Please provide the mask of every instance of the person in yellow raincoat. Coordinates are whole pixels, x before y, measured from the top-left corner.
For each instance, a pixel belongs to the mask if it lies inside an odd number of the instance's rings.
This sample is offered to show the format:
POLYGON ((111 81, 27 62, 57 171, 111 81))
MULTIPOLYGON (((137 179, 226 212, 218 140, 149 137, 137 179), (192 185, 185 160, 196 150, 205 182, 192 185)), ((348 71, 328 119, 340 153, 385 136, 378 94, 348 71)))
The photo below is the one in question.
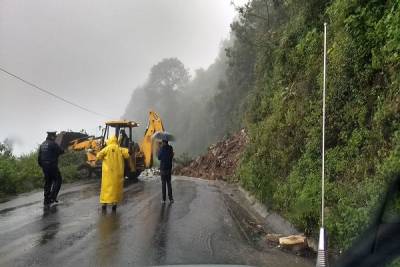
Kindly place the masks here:
POLYGON ((100 202, 102 205, 103 212, 106 210, 107 204, 111 204, 113 211, 115 211, 119 202, 121 202, 123 193, 124 167, 124 159, 129 159, 129 152, 127 148, 121 148, 118 143, 116 135, 107 140, 107 144, 97 155, 97 160, 103 160, 102 165, 102 176, 101 185, 100 202))

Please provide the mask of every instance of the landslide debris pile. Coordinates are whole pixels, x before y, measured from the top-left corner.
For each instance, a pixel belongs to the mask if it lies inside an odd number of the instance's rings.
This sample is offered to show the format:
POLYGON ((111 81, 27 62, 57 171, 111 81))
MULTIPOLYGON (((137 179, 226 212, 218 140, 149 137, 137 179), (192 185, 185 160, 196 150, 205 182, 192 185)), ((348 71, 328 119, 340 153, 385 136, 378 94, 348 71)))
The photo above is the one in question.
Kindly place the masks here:
POLYGON ((149 168, 151 169, 147 169, 143 170, 144 171, 140 174, 143 178, 143 176, 148 177, 152 177, 161 175, 160 174, 160 170, 157 168, 149 168))
POLYGON ((206 154, 198 157, 185 166, 177 166, 174 170, 174 174, 178 175, 202 178, 212 180, 223 180, 227 177, 233 175, 241 155, 248 141, 248 135, 243 128, 241 131, 217 143, 210 146, 206 154))

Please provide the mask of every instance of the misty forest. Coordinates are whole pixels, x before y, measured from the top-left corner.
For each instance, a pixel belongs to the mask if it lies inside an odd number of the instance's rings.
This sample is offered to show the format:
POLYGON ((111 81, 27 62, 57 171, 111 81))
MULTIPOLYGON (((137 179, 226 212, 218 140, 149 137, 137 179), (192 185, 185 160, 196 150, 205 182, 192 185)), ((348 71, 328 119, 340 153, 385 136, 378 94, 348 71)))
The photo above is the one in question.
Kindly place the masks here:
MULTIPOLYGON (((328 71, 326 107, 326 226, 331 236, 331 242, 337 250, 347 248, 367 222, 385 186, 395 174, 400 173, 400 1, 296 0, 285 1, 267 0, 253 0, 242 7, 237 7, 237 17, 231 24, 231 37, 221 43, 219 55, 207 69, 189 70, 179 58, 162 58, 152 66, 146 82, 133 89, 129 102, 121 118, 135 120, 145 126, 147 118, 147 110, 156 110, 163 119, 166 130, 174 133, 178 141, 175 145, 177 158, 192 158, 206 151, 211 144, 242 129, 246 129, 250 140, 235 174, 229 179, 242 185, 270 208, 283 216, 308 235, 317 236, 320 219, 321 140, 323 41, 323 23, 328 22, 328 71)), ((42 173, 36 162, 37 152, 19 157, 12 155, 12 146, 2 141, 0 148, 0 195, 5 196, 30 190, 42 186, 42 173)), ((68 152, 60 164, 62 173, 67 181, 79 179, 74 166, 84 155, 68 152)))

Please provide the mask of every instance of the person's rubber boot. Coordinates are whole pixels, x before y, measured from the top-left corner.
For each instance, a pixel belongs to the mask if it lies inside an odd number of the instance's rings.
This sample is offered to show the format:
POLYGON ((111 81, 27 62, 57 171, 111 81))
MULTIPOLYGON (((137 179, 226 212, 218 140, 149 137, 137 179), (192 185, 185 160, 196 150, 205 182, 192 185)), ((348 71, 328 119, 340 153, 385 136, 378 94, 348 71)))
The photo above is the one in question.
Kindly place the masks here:
POLYGON ((48 200, 44 200, 43 204, 45 208, 48 207, 50 207, 51 203, 52 202, 48 200))
POLYGON ((117 208, 117 205, 113 205, 112 208, 112 212, 116 212, 117 208))
POLYGON ((107 205, 103 204, 101 208, 102 209, 102 213, 106 213, 107 209, 107 205))

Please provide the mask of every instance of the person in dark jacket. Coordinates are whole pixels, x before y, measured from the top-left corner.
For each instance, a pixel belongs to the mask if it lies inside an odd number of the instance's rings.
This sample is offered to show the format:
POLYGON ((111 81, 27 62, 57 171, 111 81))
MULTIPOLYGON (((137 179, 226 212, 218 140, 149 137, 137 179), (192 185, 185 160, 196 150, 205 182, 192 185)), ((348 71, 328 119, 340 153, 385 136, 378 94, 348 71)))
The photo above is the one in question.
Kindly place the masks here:
POLYGON ((162 185, 162 202, 165 203, 166 199, 166 186, 168 189, 168 196, 171 203, 173 203, 174 202, 172 194, 171 180, 172 162, 174 155, 173 149, 171 145, 168 144, 168 141, 164 140, 163 139, 160 149, 158 153, 158 158, 160 161, 160 169, 162 185))
POLYGON ((55 142, 56 132, 47 132, 47 137, 45 141, 40 145, 38 155, 38 165, 42 168, 44 175, 45 180, 44 187, 44 205, 47 206, 54 202, 58 202, 57 197, 61 186, 62 180, 61 174, 58 167, 58 157, 64 153, 63 149, 55 142))

